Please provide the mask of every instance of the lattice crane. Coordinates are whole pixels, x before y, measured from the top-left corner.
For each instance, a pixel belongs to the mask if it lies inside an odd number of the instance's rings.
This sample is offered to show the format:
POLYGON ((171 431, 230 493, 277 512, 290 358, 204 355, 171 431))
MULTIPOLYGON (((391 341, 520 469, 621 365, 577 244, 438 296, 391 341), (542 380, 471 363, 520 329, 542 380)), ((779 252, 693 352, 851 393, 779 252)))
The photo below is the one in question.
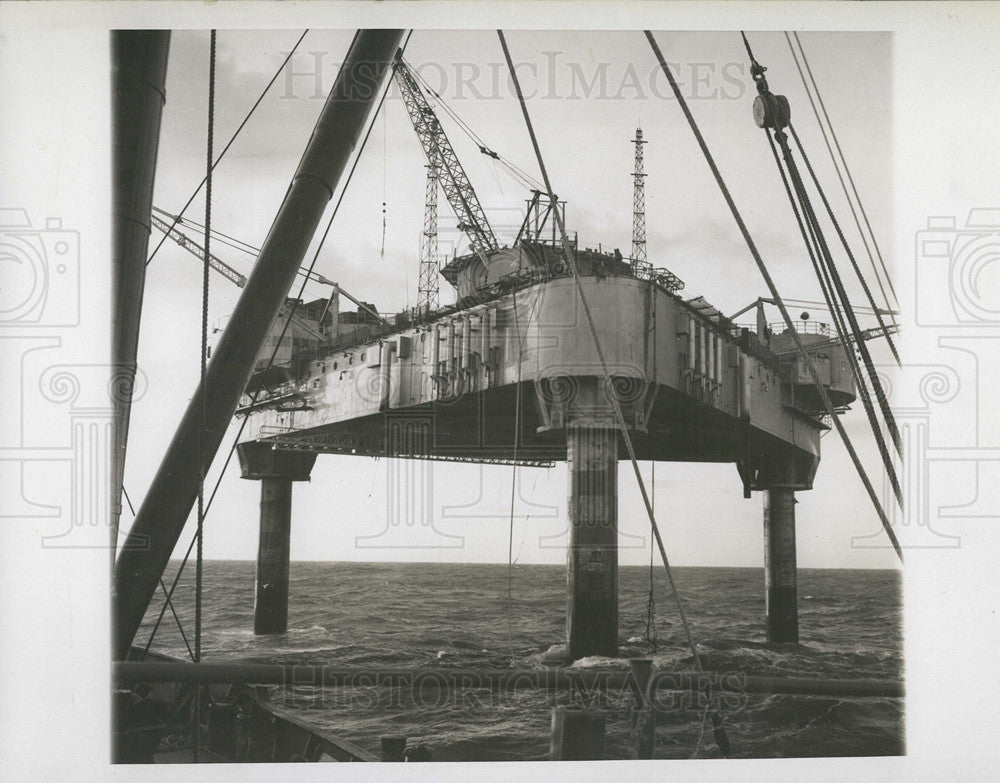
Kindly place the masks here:
POLYGON ((438 234, 437 230, 438 218, 438 200, 439 178, 436 165, 428 164, 426 186, 424 228, 422 236, 417 308, 422 314, 437 310, 439 303, 438 234))
MULTIPOLYGON (((164 233, 172 240, 196 257, 204 261, 206 257, 205 249, 199 244, 165 220, 159 217, 155 213, 150 215, 152 225, 164 233)), ((242 289, 247 284, 247 277, 223 261, 209 251, 207 258, 209 266, 242 289)), ((294 323, 316 337, 322 337, 316 330, 293 313, 287 305, 282 305, 280 315, 284 318, 291 318, 294 323)), ((310 277, 321 283, 332 285, 337 285, 313 272, 310 277)), ((173 220, 173 216, 154 207, 153 209, 165 215, 173 220)))
POLYGON ((499 243, 487 220, 482 206, 437 117, 420 88, 414 74, 398 53, 394 66, 394 75, 401 92, 408 115, 427 158, 428 165, 437 173, 441 187, 459 222, 459 229, 468 236, 473 250, 480 255, 499 249, 499 243))

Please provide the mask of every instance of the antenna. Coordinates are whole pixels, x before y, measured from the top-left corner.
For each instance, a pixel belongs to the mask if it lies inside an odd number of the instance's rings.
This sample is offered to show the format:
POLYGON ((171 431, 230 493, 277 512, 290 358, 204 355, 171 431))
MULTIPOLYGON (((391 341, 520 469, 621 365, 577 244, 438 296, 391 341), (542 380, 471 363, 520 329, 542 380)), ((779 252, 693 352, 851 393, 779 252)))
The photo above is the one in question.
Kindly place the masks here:
POLYGON ((643 138, 641 127, 637 127, 635 138, 631 141, 635 146, 635 168, 633 173, 634 185, 632 248, 631 256, 633 269, 637 271, 645 269, 648 265, 647 260, 646 245, 644 179, 643 145, 647 143, 643 138))

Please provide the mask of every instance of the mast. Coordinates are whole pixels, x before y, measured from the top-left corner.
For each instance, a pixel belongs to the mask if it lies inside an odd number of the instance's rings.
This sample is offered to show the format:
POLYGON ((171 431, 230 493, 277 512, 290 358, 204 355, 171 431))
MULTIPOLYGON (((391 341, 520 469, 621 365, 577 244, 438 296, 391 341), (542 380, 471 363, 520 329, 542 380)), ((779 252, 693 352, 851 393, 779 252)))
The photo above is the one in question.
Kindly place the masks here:
POLYGON ((632 142, 635 147, 635 167, 632 175, 634 182, 633 215, 632 248, 631 256, 633 269, 637 271, 644 269, 648 266, 646 248, 644 177, 643 145, 647 143, 643 138, 641 127, 637 127, 635 136, 632 142))
POLYGON ((150 218, 162 111, 165 101, 165 84, 170 38, 170 31, 129 30, 111 32, 113 75, 113 139, 114 147, 113 180, 113 278, 115 314, 112 355, 115 368, 114 382, 115 430, 112 473, 111 566, 114 564, 122 502, 124 469, 133 389, 137 365, 137 352, 149 238, 151 233, 150 218))
POLYGON ((252 372, 260 348, 285 299, 330 199, 334 195, 381 91, 380 87, 404 35, 402 30, 363 30, 356 36, 342 66, 252 272, 208 366, 203 389, 196 390, 135 519, 115 570, 120 595, 115 626, 115 656, 124 659, 195 501, 201 473, 209 467, 219 447, 252 372), (201 399, 206 399, 206 411, 202 412, 201 399))

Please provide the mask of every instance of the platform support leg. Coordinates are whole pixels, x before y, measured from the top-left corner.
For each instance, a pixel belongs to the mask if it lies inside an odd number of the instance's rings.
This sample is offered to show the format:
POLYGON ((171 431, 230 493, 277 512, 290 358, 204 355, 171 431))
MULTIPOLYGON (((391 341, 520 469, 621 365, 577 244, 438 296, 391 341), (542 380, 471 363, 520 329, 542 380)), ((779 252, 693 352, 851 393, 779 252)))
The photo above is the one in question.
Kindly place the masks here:
POLYGON ((588 760, 603 760, 605 753, 605 715, 601 712, 581 709, 576 707, 554 707, 552 711, 552 720, 550 760, 561 761, 588 760))
POLYGON ((238 453, 242 478, 261 482, 259 541, 256 576, 254 612, 254 634, 261 635, 284 633, 287 629, 288 621, 292 482, 309 480, 317 454, 303 451, 282 451, 274 449, 273 444, 265 441, 252 441, 238 444, 238 453))
POLYGON ((272 477, 261 479, 259 546, 257 561, 254 614, 254 634, 261 635, 284 633, 287 629, 290 551, 290 531, 292 484, 291 479, 272 477))
POLYGON ((772 643, 797 643, 799 639, 798 628, 796 547, 795 530, 795 496, 793 488, 775 487, 767 490, 765 494, 764 523, 765 555, 765 577, 767 628, 767 642, 772 643))
POLYGON ((568 445, 570 541, 568 550, 567 657, 572 660, 594 655, 617 657, 618 651, 617 449, 616 430, 600 427, 570 426, 567 430, 568 445))

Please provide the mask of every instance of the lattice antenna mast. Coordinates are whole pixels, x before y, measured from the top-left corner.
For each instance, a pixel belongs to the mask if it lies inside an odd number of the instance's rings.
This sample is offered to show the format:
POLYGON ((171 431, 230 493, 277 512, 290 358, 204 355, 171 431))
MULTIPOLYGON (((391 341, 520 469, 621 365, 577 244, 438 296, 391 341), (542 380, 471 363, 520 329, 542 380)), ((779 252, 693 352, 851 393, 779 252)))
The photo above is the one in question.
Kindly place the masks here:
POLYGON ((424 225, 422 241, 419 276, 417 309, 423 314, 436 310, 439 306, 438 201, 439 176, 437 166, 430 162, 427 167, 424 225))
POLYGON ((499 243, 487 220, 481 204, 438 119, 405 62, 398 57, 395 64, 395 77, 400 88, 409 117, 430 165, 436 166, 441 186, 450 205, 458 218, 459 228, 469 237, 473 250, 481 255, 499 249, 499 243))
POLYGON ((642 128, 637 128, 635 138, 631 141, 635 146, 635 166, 633 174, 634 188, 632 245, 631 257, 633 269, 643 269, 647 264, 644 181, 645 177, 643 155, 643 145, 647 143, 643 138, 642 128))

